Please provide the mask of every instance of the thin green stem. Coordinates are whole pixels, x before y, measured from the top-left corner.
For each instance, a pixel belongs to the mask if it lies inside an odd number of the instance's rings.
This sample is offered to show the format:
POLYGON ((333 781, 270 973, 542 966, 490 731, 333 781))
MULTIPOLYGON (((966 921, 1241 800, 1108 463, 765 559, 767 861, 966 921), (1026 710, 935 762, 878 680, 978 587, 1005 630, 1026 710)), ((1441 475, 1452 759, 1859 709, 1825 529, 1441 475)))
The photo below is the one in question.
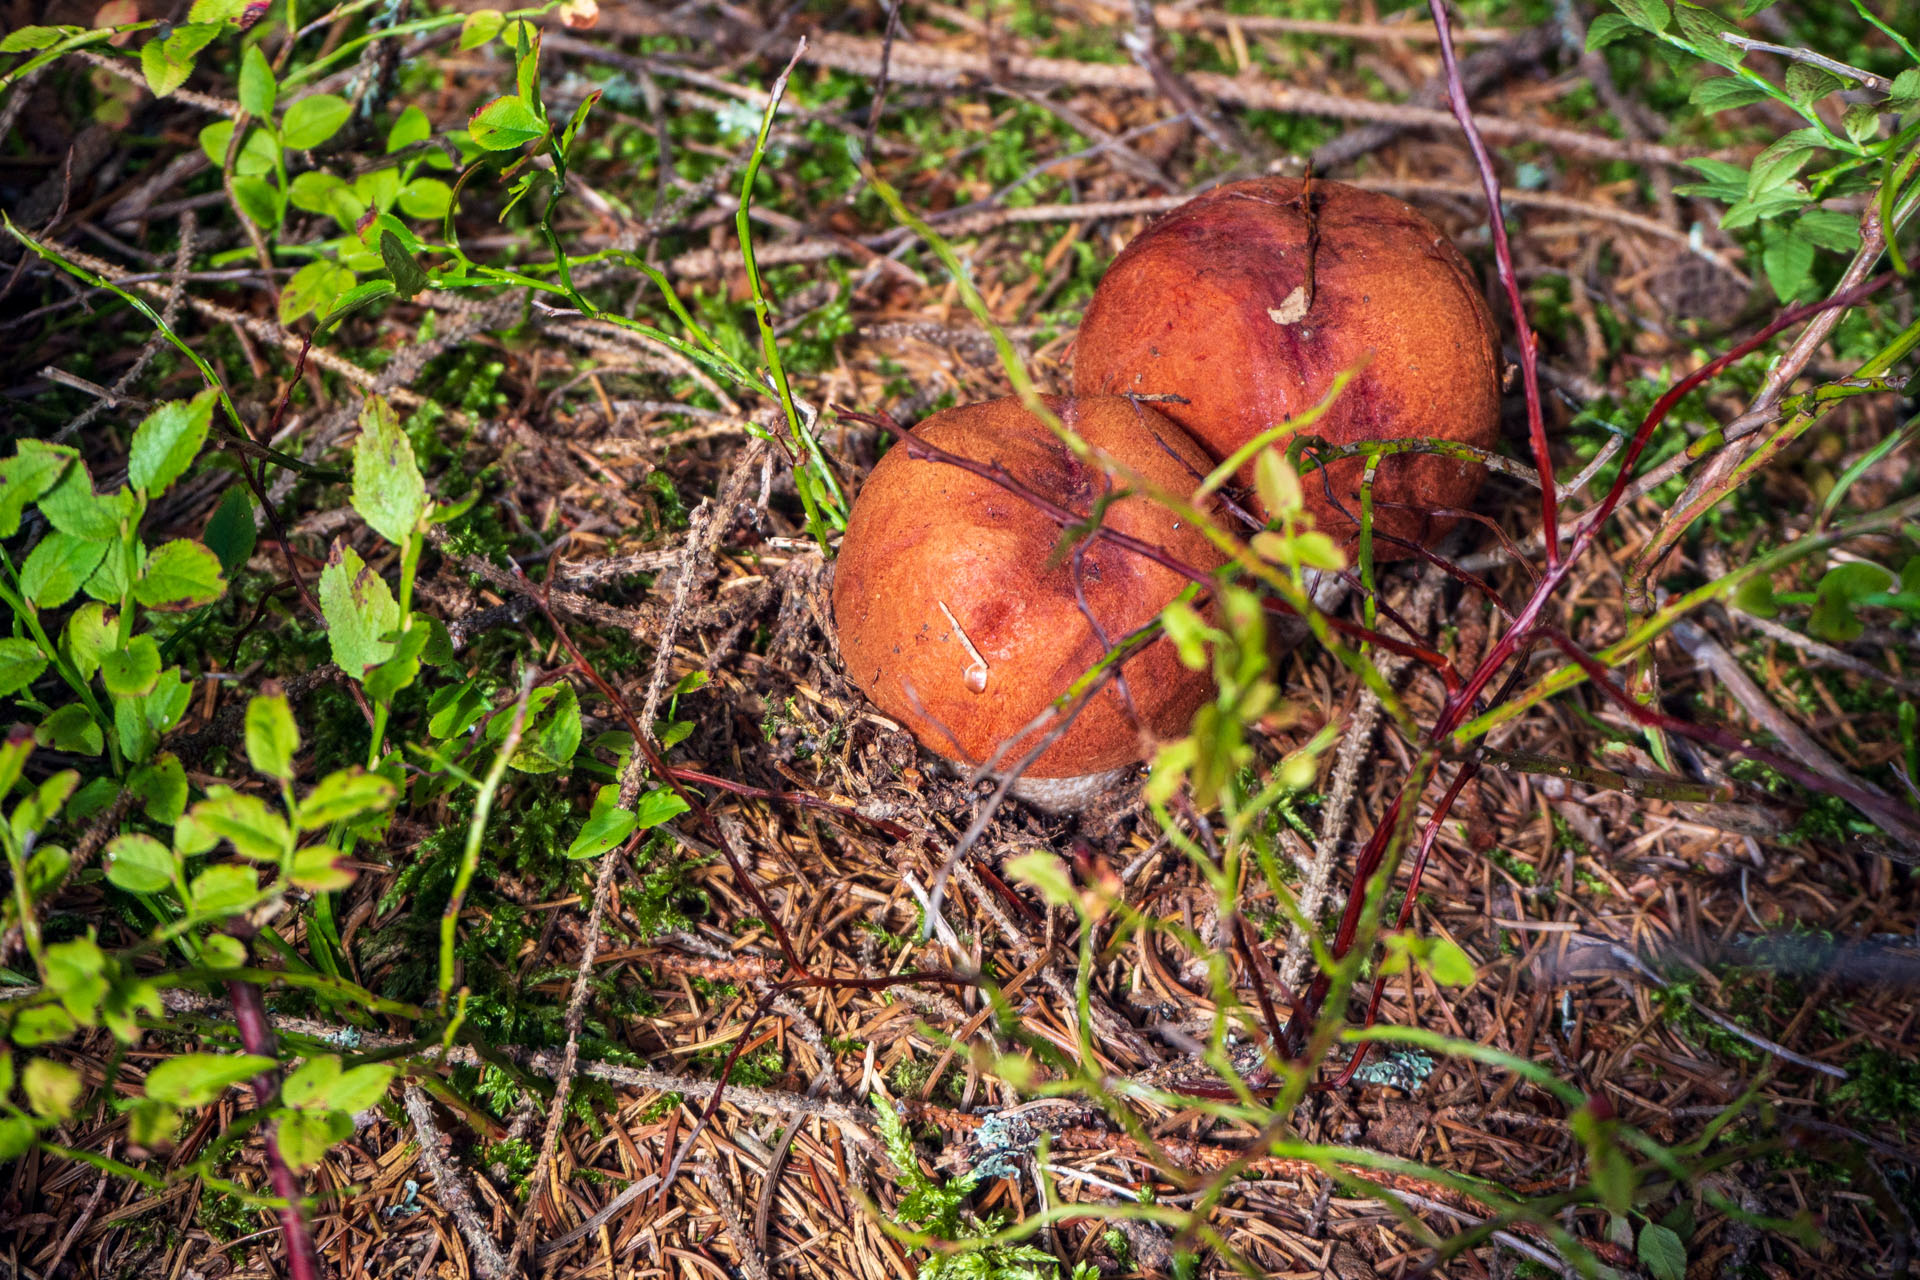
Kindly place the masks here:
POLYGON ((517 749, 525 723, 532 685, 530 676, 524 679, 508 730, 480 787, 468 828, 463 855, 448 902, 440 922, 438 989, 442 1013, 446 1012, 454 978, 454 952, 458 920, 468 890, 479 866, 481 843, 495 797, 510 760, 517 749))
POLYGON ((753 245, 750 215, 753 190, 766 154, 768 138, 792 71, 805 47, 804 40, 774 84, 743 176, 736 212, 735 222, 764 357, 792 437, 806 456, 806 464, 794 466, 796 488, 806 513, 810 533, 825 552, 828 542, 827 521, 837 530, 845 530, 845 498, 816 438, 798 411, 781 355, 753 245))

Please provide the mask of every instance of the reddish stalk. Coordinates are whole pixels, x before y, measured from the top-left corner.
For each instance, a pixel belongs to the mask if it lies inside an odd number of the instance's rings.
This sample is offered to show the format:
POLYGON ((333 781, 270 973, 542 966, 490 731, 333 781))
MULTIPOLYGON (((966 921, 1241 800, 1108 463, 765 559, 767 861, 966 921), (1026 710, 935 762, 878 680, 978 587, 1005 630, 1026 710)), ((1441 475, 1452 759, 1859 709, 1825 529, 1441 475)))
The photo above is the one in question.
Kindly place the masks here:
POLYGON ((1531 328, 1519 289, 1500 201, 1499 182, 1491 157, 1475 123, 1455 55, 1445 0, 1429 0, 1429 7, 1435 24, 1452 112, 1460 124, 1474 158, 1489 205, 1489 220, 1499 277, 1506 291, 1521 359, 1520 363, 1528 415, 1529 439, 1540 481, 1541 505, 1547 563, 1551 569, 1558 558, 1558 520, 1555 476, 1545 431, 1537 367, 1537 337, 1531 328))
MULTIPOLYGON (((293 1280, 323 1280, 327 1273, 315 1247, 299 1204, 305 1192, 300 1180, 283 1158, 272 1126, 263 1130, 263 1143, 273 1194, 286 1202, 276 1212, 286 1246, 289 1272, 293 1280)), ((275 1039, 259 987, 250 982, 235 980, 226 984, 243 1047, 248 1053, 275 1058, 275 1039)), ((272 1106, 277 1098, 280 1082, 280 1071, 276 1065, 256 1075, 252 1082, 256 1107, 264 1111, 272 1106)))
MULTIPOLYGON (((1856 303, 1891 281, 1889 274, 1822 301, 1790 309, 1760 331, 1682 379, 1656 401, 1625 450, 1619 475, 1599 505, 1583 520, 1564 559, 1550 563, 1510 626, 1461 686, 1450 691, 1427 741, 1442 743, 1477 706, 1481 693, 1521 648, 1539 642, 1545 608, 1624 497, 1638 461, 1661 422, 1688 393, 1788 327, 1822 311, 1856 303)), ((1403 789, 1392 801, 1359 856, 1340 927, 1331 951, 1335 959, 1343 958, 1356 935, 1366 884, 1389 851, 1408 792, 1403 789)), ((1733 737, 1662 716, 1674 726, 1671 731, 1747 754, 1762 754, 1733 737)), ((1308 1017, 1317 1016, 1332 985, 1324 972, 1311 984, 1305 1002, 1308 1017)), ((1813 777, 1810 786, 1840 794, 1832 780, 1817 778, 1789 760, 1783 772, 1797 781, 1813 777)), ((1870 814, 1890 816, 1896 829, 1904 829, 1912 822, 1894 813, 1886 801, 1868 796, 1870 814)), ((1451 801, 1432 814, 1428 826, 1436 829, 1445 819, 1451 801)), ((1661 715, 1630 700, 1633 716, 1661 715)), ((1301 1027, 1289 1029, 1292 1035, 1303 1034, 1301 1027)))

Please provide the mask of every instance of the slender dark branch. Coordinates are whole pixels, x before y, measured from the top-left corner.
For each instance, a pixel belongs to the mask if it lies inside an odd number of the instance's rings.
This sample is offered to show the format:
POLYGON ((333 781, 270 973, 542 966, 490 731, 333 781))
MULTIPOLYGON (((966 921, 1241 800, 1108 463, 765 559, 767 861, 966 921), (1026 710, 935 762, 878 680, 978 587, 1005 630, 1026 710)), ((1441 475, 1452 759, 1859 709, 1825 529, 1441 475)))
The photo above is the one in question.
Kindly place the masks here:
MULTIPOLYGON (((276 1133, 269 1129, 263 1133, 263 1143, 270 1179, 276 1196, 287 1202, 276 1211, 285 1242, 291 1280, 323 1280, 328 1273, 319 1257, 301 1209, 304 1187, 279 1150, 276 1133)), ((248 1053, 275 1058, 275 1039, 259 987, 250 981, 232 980, 226 985, 242 1043, 248 1053)), ((252 1083, 257 1108, 265 1112, 277 1099, 281 1077, 277 1065, 259 1073, 252 1083)))
POLYGON ((1636 464, 1650 442, 1654 431, 1682 398, 1739 359, 1759 348, 1785 329, 1830 309, 1851 307, 1889 284, 1897 276, 1889 272, 1820 301, 1790 308, 1758 332, 1679 381, 1655 402, 1628 445, 1620 472, 1605 498, 1590 514, 1583 515, 1567 560, 1578 559, 1624 498, 1636 464))
POLYGON ((1556 481, 1545 430, 1537 366, 1537 339, 1530 325, 1517 280, 1500 200, 1499 181, 1490 155, 1473 118, 1455 54, 1445 0, 1428 0, 1436 30, 1446 79, 1449 104, 1464 133, 1478 169, 1489 207, 1489 220, 1499 277, 1506 291, 1521 357, 1520 363, 1528 415, 1529 438, 1540 483, 1545 549, 1549 569, 1554 565, 1559 552, 1556 481))
POLYGON ((1731 732, 1674 717, 1638 701, 1613 682, 1606 667, 1557 628, 1541 626, 1540 631, 1580 667, 1597 689, 1642 727, 1654 728, 1762 762, 1811 790, 1833 794, 1860 810, 1914 852, 1893 855, 1899 862, 1920 863, 1920 814, 1906 809, 1847 780, 1821 774, 1789 756, 1749 744, 1731 732))

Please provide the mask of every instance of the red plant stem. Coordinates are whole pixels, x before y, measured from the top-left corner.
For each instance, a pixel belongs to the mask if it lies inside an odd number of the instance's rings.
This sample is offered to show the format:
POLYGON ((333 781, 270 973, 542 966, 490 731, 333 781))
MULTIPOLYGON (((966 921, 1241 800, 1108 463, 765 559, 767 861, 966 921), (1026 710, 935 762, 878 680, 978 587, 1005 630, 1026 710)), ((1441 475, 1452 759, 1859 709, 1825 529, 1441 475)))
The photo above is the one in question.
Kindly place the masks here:
POLYGON ((1728 731, 1680 719, 1641 703, 1612 681, 1605 667, 1557 628, 1542 627, 1542 633, 1581 667, 1593 685, 1643 727, 1654 728, 1760 761, 1809 789, 1834 794, 1873 817, 1888 833, 1912 841, 1920 841, 1920 814, 1905 810, 1888 799, 1840 779, 1814 772, 1791 757, 1749 744, 1728 731))
POLYGON ((1851 307, 1896 279, 1894 272, 1885 274, 1823 300, 1788 309, 1762 330, 1679 381, 1656 401, 1625 453, 1618 478, 1591 516, 1583 516, 1567 559, 1575 559, 1586 548, 1623 499, 1637 461, 1649 444, 1653 430, 1683 397, 1734 362, 1753 351, 1785 329, 1829 309, 1851 307))
MULTIPOLYGON (((1396 922, 1396 929, 1406 929, 1416 901, 1419 884, 1438 833, 1453 805, 1467 782, 1477 774, 1479 766, 1477 758, 1463 762, 1453 781, 1430 817, 1410 871, 1408 886, 1396 922)), ((1365 1060, 1371 1046, 1363 1042, 1327 1087, 1333 1089, 1345 1086, 1365 1060)), ((1372 1026, 1386 988, 1386 981, 1382 977, 1375 980, 1363 1025, 1372 1026)))
MULTIPOLYGON (((305 1191, 300 1180, 280 1153, 275 1132, 271 1127, 263 1130, 263 1144, 273 1193, 287 1203, 276 1210, 286 1247, 289 1272, 293 1280, 322 1280, 328 1274, 317 1252, 299 1205, 305 1191)), ((251 982, 235 980, 226 984, 242 1043, 247 1052, 271 1058, 275 1056, 275 1039, 259 987, 251 982)), ((252 1081, 256 1107, 264 1110, 272 1106, 278 1095, 280 1076, 278 1066, 260 1072, 252 1081)))
POLYGON ((1821 311, 1858 302, 1895 278, 1889 274, 1822 301, 1790 309, 1771 324, 1679 381, 1655 402, 1624 454, 1619 475, 1591 517, 1584 517, 1566 557, 1548 568, 1514 622, 1460 689, 1450 694, 1430 736, 1434 742, 1445 738, 1461 723, 1487 685, 1523 641, 1531 641, 1547 603, 1619 505, 1633 477, 1634 468, 1658 426, 1684 396, 1786 328, 1821 311))
POLYGON ((1451 109, 1460 124, 1474 158, 1489 205, 1489 222, 1499 276, 1507 295, 1520 354, 1520 363, 1528 416, 1529 439, 1539 477, 1546 558, 1550 569, 1558 558, 1557 484, 1545 431, 1537 367, 1537 338, 1531 327, 1519 289, 1500 200, 1499 181, 1491 158, 1473 118, 1455 55, 1445 0, 1428 0, 1436 29, 1451 109))

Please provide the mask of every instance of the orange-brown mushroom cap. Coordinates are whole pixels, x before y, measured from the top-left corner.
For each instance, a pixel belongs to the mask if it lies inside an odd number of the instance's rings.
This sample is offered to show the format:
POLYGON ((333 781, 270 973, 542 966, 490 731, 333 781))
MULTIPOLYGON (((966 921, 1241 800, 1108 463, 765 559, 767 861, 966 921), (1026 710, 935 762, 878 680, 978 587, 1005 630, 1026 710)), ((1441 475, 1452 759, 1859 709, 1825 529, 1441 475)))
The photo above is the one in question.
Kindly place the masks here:
MULTIPOLYGON (((1340 371, 1366 365, 1325 415, 1304 430, 1338 444, 1427 437, 1492 449, 1499 432, 1498 339, 1491 312, 1466 262, 1434 224, 1397 199, 1334 182, 1312 182, 1312 235, 1301 180, 1273 178, 1226 184, 1171 211, 1128 245, 1107 271, 1086 314, 1074 348, 1075 394, 1177 394, 1189 402, 1160 406, 1220 458, 1256 435, 1317 405, 1340 371)), ((1451 525, 1431 512, 1470 504, 1486 473, 1478 464, 1436 454, 1411 453, 1383 459, 1375 481, 1375 530, 1410 541, 1428 543, 1451 525)), ((1356 535, 1363 462, 1356 457, 1302 476, 1308 509, 1336 540, 1356 535)), ((1408 554, 1389 543, 1375 543, 1380 557, 1408 554)))
MULTIPOLYGON (((1055 555, 1065 533, 1058 521, 996 482, 945 462, 912 458, 903 439, 880 460, 854 503, 837 562, 833 604, 840 649, 850 676, 883 712, 906 725, 924 746, 967 765, 983 761, 1028 726, 1101 658, 1107 647, 1151 621, 1190 582, 1182 573, 1099 537, 1078 542, 1078 593, 1074 554, 1055 555)), ((1143 740, 1181 736, 1212 689, 1210 675, 1183 667, 1169 641, 1159 637, 1121 665, 1132 709, 1109 680, 1025 773, 1032 778, 1070 778, 1114 769, 1142 758, 1143 740)), ((1114 485, 1105 471, 1082 462, 1015 398, 944 410, 921 423, 909 434, 954 455, 1001 468, 1032 491, 1084 518, 1114 485)), ((1164 416, 1122 397, 1047 398, 1051 410, 1090 445, 1169 492, 1190 495, 1210 465, 1202 449, 1164 416)), ((1102 526, 1155 546, 1182 564, 1210 574, 1223 560, 1199 532, 1156 501, 1130 494, 1106 507, 1102 526)), ((1044 737, 1045 728, 1020 738, 1002 762, 1010 764, 1044 737)))

